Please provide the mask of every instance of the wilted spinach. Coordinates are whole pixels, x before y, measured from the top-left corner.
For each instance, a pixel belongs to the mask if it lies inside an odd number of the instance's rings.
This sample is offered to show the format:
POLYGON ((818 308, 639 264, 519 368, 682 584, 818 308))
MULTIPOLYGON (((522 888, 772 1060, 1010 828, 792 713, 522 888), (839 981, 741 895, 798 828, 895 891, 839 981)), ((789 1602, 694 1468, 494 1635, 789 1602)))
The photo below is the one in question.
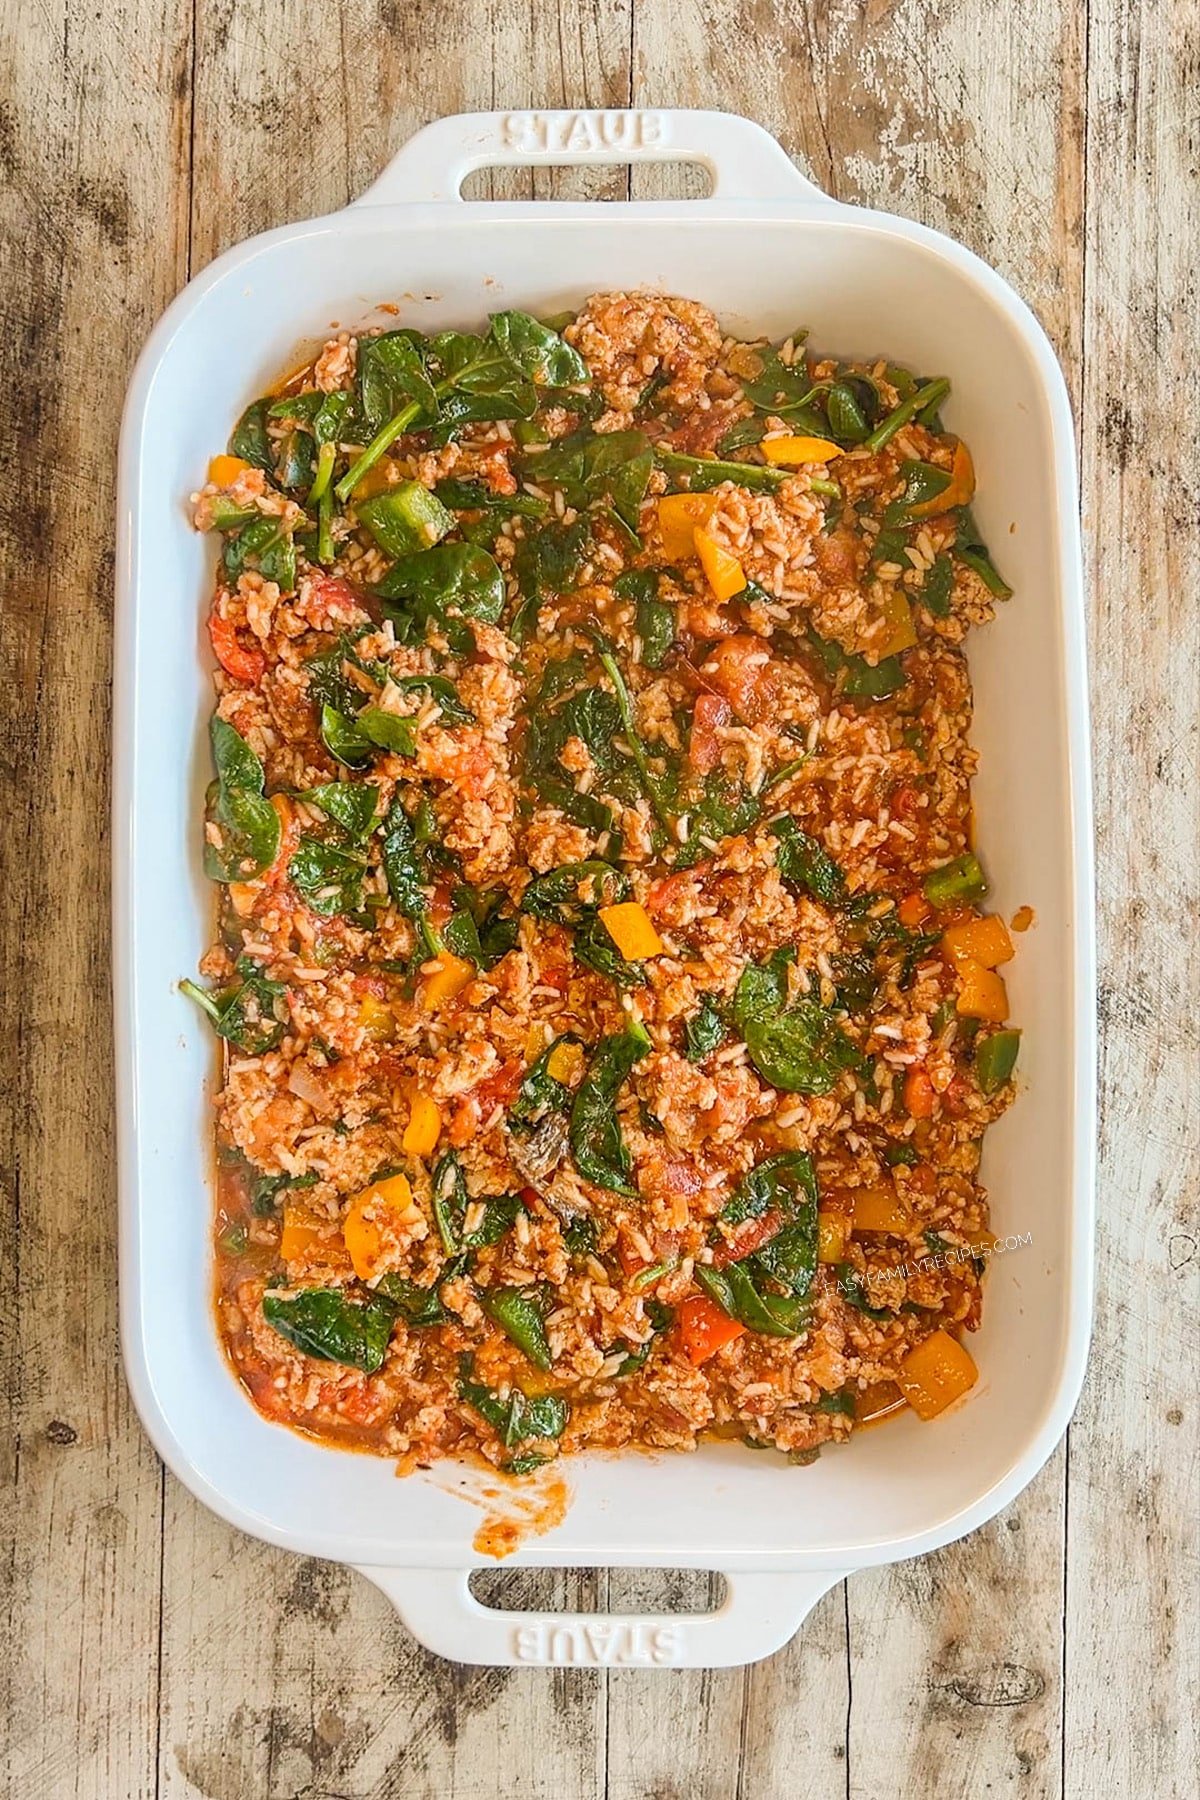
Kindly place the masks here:
POLYGON ((291 1295, 268 1291, 262 1301, 263 1316, 274 1329, 306 1355, 352 1367, 371 1375, 384 1363, 396 1310, 387 1300, 372 1294, 359 1302, 340 1289, 306 1289, 291 1295))
POLYGON ((494 1429, 508 1449, 529 1439, 556 1439, 561 1436, 569 1419, 570 1409, 568 1403, 557 1395, 545 1395, 529 1399, 514 1385, 506 1401, 493 1390, 473 1380, 474 1358, 470 1354, 460 1357, 458 1376, 458 1394, 494 1429))
POLYGON ((273 462, 271 441, 267 429, 267 418, 272 403, 269 397, 263 397, 252 403, 242 414, 229 441, 229 452, 269 475, 273 474, 273 462))
POLYGON ((377 822, 379 795, 379 788, 373 783, 331 782, 303 791, 298 798, 316 806, 355 843, 361 843, 371 834, 377 822))
POLYGON ((363 885, 367 868, 366 857, 310 836, 302 836, 288 864, 289 879, 312 912, 323 917, 357 913, 362 909, 363 885))
POLYGON ((374 590, 397 627, 401 641, 409 641, 432 622, 445 627, 452 613, 494 624, 502 617, 505 599, 505 582, 499 566, 488 552, 476 545, 452 543, 419 550, 398 560, 374 590))
POLYGON ((618 903, 627 899, 631 891, 628 877, 610 864, 597 858, 583 862, 564 865, 534 879, 526 888, 521 901, 521 910, 541 919, 554 921, 569 926, 576 926, 590 913, 602 906, 618 903))
POLYGON ((283 594, 294 592, 296 582, 296 564, 295 547, 291 531, 277 517, 262 515, 226 537, 222 558, 224 570, 229 580, 234 584, 245 569, 255 570, 266 581, 276 582, 283 594))
POLYGON ((596 1046, 571 1106, 570 1139, 572 1154, 581 1174, 589 1181, 630 1197, 637 1192, 628 1181, 633 1162, 624 1142, 616 1112, 617 1095, 634 1066, 651 1048, 650 1036, 640 1022, 630 1018, 623 1032, 602 1038, 596 1046))
POLYGON ((635 607, 637 633, 641 646, 641 663, 654 670, 661 667, 676 638, 676 612, 674 607, 658 598, 658 575, 654 570, 630 570, 619 576, 612 586, 618 598, 633 600, 635 607))
POLYGON ((205 990, 190 980, 180 981, 180 990, 198 1003, 209 1017, 216 1034, 250 1055, 261 1055, 278 1046, 287 1026, 277 1015, 277 1006, 286 993, 284 985, 269 979, 253 959, 243 954, 235 965, 236 981, 219 990, 205 990))
POLYGON ((803 996, 789 1008, 786 1004, 786 970, 776 961, 763 965, 749 964, 743 973, 734 996, 733 1020, 748 1048, 751 1062, 770 1085, 783 1091, 822 1095, 831 1091, 843 1071, 860 1065, 860 1054, 830 1013, 813 1000, 803 996))
POLYGON ((769 1293, 772 1282, 797 1298, 808 1294, 817 1267, 817 1223, 818 1189, 812 1160, 807 1152, 782 1152, 763 1161, 749 1172, 720 1216, 731 1227, 770 1212, 778 1213, 783 1223, 773 1237, 751 1254, 736 1261, 749 1273, 760 1291, 769 1293))
POLYGON ((214 713, 210 721, 210 738, 218 778, 208 791, 206 816, 219 830, 221 843, 204 842, 204 867, 210 879, 221 882, 245 882, 264 872, 274 861, 280 846, 281 830, 279 815, 263 795, 264 777, 263 765, 234 727, 214 713))
POLYGON ((686 1022, 685 1032, 686 1054, 689 1061, 698 1063, 720 1046, 727 1036, 727 1029, 712 995, 703 995, 698 1011, 686 1022))
POLYGON ((846 893, 845 877, 840 867, 817 840, 804 831, 792 817, 786 816, 772 822, 770 829, 778 842, 776 860, 780 876, 793 888, 809 894, 831 906, 841 905, 846 893))
POLYGON ((416 925, 429 955, 437 956, 444 945, 429 917, 429 903, 425 890, 430 878, 414 826, 398 793, 392 801, 384 822, 382 841, 382 862, 392 900, 400 914, 416 925))

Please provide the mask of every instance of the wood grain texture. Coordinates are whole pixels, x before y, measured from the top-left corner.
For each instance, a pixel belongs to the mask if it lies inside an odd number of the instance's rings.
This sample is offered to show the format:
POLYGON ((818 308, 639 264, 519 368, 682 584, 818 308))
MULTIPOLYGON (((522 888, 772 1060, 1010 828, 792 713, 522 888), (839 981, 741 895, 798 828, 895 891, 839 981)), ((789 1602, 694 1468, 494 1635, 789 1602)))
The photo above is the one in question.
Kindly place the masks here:
POLYGON ((4 703, 0 985, 4 1006, 4 1531, 4 1795, 70 1796, 90 1800, 154 1792, 162 1473, 132 1414, 117 1356, 107 925, 108 696, 111 622, 113 474, 118 418, 132 353, 185 274, 190 18, 174 0, 134 0, 97 35, 73 7, 50 0, 6 30, 0 141, 5 177, 2 203, 5 478, 0 487, 5 594, 0 611, 4 703))
POLYGON ((1099 710, 1097 776, 1101 924, 1102 1120, 1099 1285, 1092 1372, 1071 1437, 1067 1601, 1065 1780, 1068 1792, 1188 1792, 1196 1767, 1200 1637, 1196 1622, 1197 1568, 1200 1213, 1200 1038, 1198 1030, 1200 855, 1200 582, 1196 527, 1200 503, 1200 449, 1192 420, 1190 366, 1195 356, 1200 209, 1196 100, 1200 79, 1200 9, 1096 0, 1090 12, 1087 159, 1085 362, 1082 427, 1084 522, 1091 549, 1093 693, 1099 710), (1113 1704, 1114 1645, 1136 1645, 1136 1678, 1113 1704))
MULTIPOLYGON (((1195 1766, 1196 1271, 1200 1108, 1194 1076, 1200 1011, 1197 498, 1200 482, 1191 393, 1200 237, 1195 100, 1200 64, 1197 0, 1013 0, 562 0, 550 5, 382 0, 103 0, 88 14, 45 0, 13 33, 0 92, 4 331, 3 442, 18 452, 0 494, 5 574, 1 981, 8 1079, 3 1136, 6 1366, 1 1795, 36 1800, 478 1800, 706 1800, 980 1794, 1188 1794, 1195 1766), (132 1415, 116 1362, 106 967, 105 787, 113 451, 121 393, 144 330, 187 275, 250 231, 343 205, 426 118, 474 107, 618 105, 716 105, 757 116, 834 195, 911 215, 952 232, 1001 269, 1035 307, 1058 347, 1079 412, 1090 562, 1104 962, 1101 1303, 1092 1372, 1070 1441, 1017 1503, 981 1533, 917 1564, 860 1574, 827 1596, 788 1649, 750 1671, 675 1674, 458 1670, 413 1644, 380 1594, 347 1571, 291 1557, 236 1535, 161 1475, 132 1415)), ((707 1598, 704 1575, 515 1572, 486 1581, 503 1604, 630 1607, 707 1598)), ((505 196, 619 197, 625 171, 497 172, 475 190, 505 196)), ((687 173, 639 170, 638 194, 695 190, 687 173)))

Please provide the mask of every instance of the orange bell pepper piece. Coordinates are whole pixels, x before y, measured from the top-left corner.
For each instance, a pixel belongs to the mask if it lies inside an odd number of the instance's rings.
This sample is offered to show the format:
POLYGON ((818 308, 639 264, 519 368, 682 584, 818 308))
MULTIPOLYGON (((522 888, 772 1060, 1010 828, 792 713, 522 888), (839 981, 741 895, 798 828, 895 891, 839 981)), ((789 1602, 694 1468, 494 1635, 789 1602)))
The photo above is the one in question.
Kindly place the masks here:
POLYGON ((759 447, 765 459, 773 465, 796 466, 808 464, 824 464, 843 454, 841 447, 834 442, 811 436, 782 435, 763 439, 759 447))
POLYGON ((710 492, 689 492, 660 496, 658 503, 658 520, 664 551, 669 558, 690 559, 695 558, 694 530, 699 525, 707 525, 717 507, 717 496, 710 492))
POLYGON ((912 1349, 901 1362, 896 1379, 905 1399, 922 1420, 933 1419, 974 1385, 978 1378, 977 1368, 968 1352, 949 1333, 939 1329, 912 1349))
POLYGON ((694 531, 695 549, 713 592, 719 602, 725 602, 744 590, 747 585, 747 579, 740 561, 722 547, 704 528, 696 527, 694 531))

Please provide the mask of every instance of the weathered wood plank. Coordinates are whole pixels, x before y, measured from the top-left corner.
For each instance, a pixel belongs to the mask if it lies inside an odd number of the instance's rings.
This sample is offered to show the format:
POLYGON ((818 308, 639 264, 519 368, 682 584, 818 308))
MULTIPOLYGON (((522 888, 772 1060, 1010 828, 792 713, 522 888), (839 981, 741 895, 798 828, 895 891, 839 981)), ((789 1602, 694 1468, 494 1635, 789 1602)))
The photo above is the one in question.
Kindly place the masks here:
POLYGON ((1200 474, 1193 390, 1200 210, 1196 177, 1197 9, 1094 0, 1090 10, 1087 166, 1087 268, 1083 457, 1085 533, 1090 552, 1102 953, 1103 1087, 1099 1303, 1090 1377, 1071 1441, 1065 1782, 1069 1793, 1188 1793, 1195 1783, 1200 1655, 1195 1527, 1200 1480, 1197 1458, 1197 1242, 1200 1235, 1200 1091, 1196 1085, 1200 942, 1194 919, 1200 887, 1200 732, 1200 569, 1196 532, 1200 474))
MULTIPOLYGON (((384 1596, 348 1568, 275 1551, 223 1525, 172 1482, 165 1521, 168 1563, 163 1625, 161 1800, 247 1800, 251 1797, 353 1795, 356 1800, 487 1800, 518 1791, 544 1800, 601 1793, 601 1678, 593 1673, 466 1669, 429 1654, 407 1634, 384 1596)), ((594 1594, 594 1576, 524 1573, 506 1579, 505 1603, 587 1608, 594 1594)))
POLYGON ((5 996, 3 1137, 5 1250, 3 1565, 5 1750, 0 1785, 5 1795, 132 1797, 153 1794, 156 1717, 160 1471, 133 1415, 117 1360, 108 969, 107 786, 114 456, 122 395, 135 348, 183 275, 187 217, 177 198, 186 179, 190 9, 171 0, 133 0, 95 32, 92 19, 54 1, 8 22, 1 118, 4 382, 0 382, 0 431, 9 453, 0 506, 6 593, 0 615, 4 699, 0 986, 5 996))
MULTIPOLYGON (((824 188, 838 198, 908 214, 960 237, 1003 270, 1041 312, 1073 376, 1077 370, 1082 264, 1079 227, 1082 108, 1082 25, 1076 8, 1022 6, 997 15, 984 33, 974 6, 932 15, 928 6, 785 4, 770 11, 732 4, 719 10, 644 0, 635 15, 636 98, 745 111, 765 124, 824 188)), ((1009 1771, 1046 1793, 1057 1792, 1064 1464, 1060 1456, 1007 1519, 922 1565, 855 1576, 849 1583, 849 1792, 872 1797, 918 1791, 974 1791, 980 1775, 1009 1771), (1003 1625, 996 1613, 995 1591, 1004 1593, 1003 1625), (1009 1662, 1028 1675, 1006 1677, 1009 1662)), ((806 1766, 774 1703, 782 1660, 811 1672, 803 1652, 812 1624, 784 1656, 749 1673, 743 1770, 746 1791, 771 1792, 806 1766)), ((835 1656, 818 1659, 820 1688, 805 1704, 817 1717, 836 1716, 846 1677, 835 1656)), ((638 193, 681 191, 677 174, 638 171, 638 193)))
MULTIPOLYGON (((246 1795, 321 1792, 492 1800, 504 1769, 521 1772, 522 1793, 551 1796, 602 1792, 604 1678, 582 1672, 466 1671, 432 1658, 408 1638, 381 1595, 352 1574, 247 1543, 206 1515, 172 1483, 166 1515, 162 1759, 163 1794, 234 1800, 246 1795), (237 1619, 236 1667, 231 1670, 229 1636, 237 1619)), ((386 0, 367 13, 347 4, 317 14, 207 0, 197 9, 196 166, 192 228, 194 269, 253 230, 338 207, 367 186, 399 145, 424 121, 451 111, 568 103, 620 105, 628 98, 629 25, 624 5, 531 13, 504 0, 483 11, 454 3, 413 13, 386 0)), ((529 1574, 520 1581, 525 1605, 586 1608, 595 1577, 529 1574)), ((624 191, 624 175, 584 170, 539 175, 537 191, 586 196, 624 191)), ((530 173, 509 171, 484 181, 484 193, 527 197, 533 190, 530 173)))

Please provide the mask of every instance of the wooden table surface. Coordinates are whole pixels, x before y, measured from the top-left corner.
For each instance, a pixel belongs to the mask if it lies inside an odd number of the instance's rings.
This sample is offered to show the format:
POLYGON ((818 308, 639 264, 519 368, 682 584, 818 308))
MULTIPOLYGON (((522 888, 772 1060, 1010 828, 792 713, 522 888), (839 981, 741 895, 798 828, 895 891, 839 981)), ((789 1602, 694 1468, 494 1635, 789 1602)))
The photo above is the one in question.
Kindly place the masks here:
MULTIPOLYGON (((1197 106, 1200 17, 1195 0, 560 0, 323 0, 318 6, 251 0, 37 0, 12 33, 0 106, 3 199, 4 703, 5 1270, 4 1796, 231 1800, 774 1797, 1191 1795, 1196 1763, 1196 1172, 1200 1147, 1197 754, 1197 106), (827 1596, 790 1647, 750 1671, 679 1674, 463 1670, 411 1642, 380 1594, 346 1569, 297 1559, 232 1532, 164 1474, 134 1418, 118 1362, 108 971, 108 753, 114 461, 120 404, 134 354, 168 299, 218 252, 255 230, 343 205, 425 119, 458 109, 630 104, 726 107, 760 119, 831 194, 919 218, 960 238, 1000 269, 1037 310, 1063 358, 1079 421, 1088 560, 1101 876, 1103 1075, 1099 1310, 1089 1380, 1068 1440, 1017 1503, 981 1532, 921 1562, 859 1574, 827 1596)), ((637 1598, 638 1578, 503 1576, 527 1599, 637 1598)), ((538 192, 624 194, 625 174, 538 177, 538 192)), ((640 1588, 694 1596, 697 1578, 659 1577, 640 1588)), ((530 193, 516 175, 494 191, 530 193)))

